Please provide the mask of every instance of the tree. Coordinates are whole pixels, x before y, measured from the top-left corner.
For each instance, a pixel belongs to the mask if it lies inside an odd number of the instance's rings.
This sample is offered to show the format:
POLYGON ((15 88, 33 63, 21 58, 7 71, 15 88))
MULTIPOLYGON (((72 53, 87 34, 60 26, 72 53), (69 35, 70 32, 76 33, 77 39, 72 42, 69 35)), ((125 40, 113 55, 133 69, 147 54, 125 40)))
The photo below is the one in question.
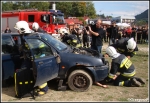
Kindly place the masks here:
POLYGON ((86 2, 86 15, 90 17, 91 18, 95 18, 96 16, 96 12, 94 6, 95 5, 91 2, 86 2))
MULTIPOLYGON (((55 2, 56 4, 56 8, 57 10, 61 10, 64 14, 64 17, 73 16, 78 17, 82 17, 86 15, 90 17, 91 18, 95 18, 96 16, 96 12, 94 6, 95 5, 91 2, 87 2, 81 1, 83 2, 55 2)), ((54 2, 45 1, 43 2, 2 2, 2 11, 12 10, 25 9, 35 9, 35 8, 39 10, 47 10, 52 9, 52 3, 54 2)))
POLYGON ((2 2, 2 11, 7 11, 12 10, 13 6, 13 2, 2 2))
POLYGON ((56 2, 56 9, 60 10, 64 13, 64 17, 67 18, 69 16, 71 16, 72 4, 72 2, 56 2))
POLYGON ((137 26, 146 25, 147 25, 147 22, 146 21, 141 19, 141 20, 136 21, 135 23, 137 26))
POLYGON ((49 10, 49 2, 30 2, 29 4, 29 8, 31 8, 41 10, 49 10))

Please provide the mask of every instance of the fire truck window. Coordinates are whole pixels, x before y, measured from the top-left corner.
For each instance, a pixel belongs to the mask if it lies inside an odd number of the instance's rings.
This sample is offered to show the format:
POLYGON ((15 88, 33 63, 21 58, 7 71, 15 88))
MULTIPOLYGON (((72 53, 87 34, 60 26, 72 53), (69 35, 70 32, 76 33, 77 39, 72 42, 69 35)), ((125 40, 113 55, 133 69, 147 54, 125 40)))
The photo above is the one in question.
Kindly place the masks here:
POLYGON ((28 15, 28 22, 34 22, 34 15, 28 15))

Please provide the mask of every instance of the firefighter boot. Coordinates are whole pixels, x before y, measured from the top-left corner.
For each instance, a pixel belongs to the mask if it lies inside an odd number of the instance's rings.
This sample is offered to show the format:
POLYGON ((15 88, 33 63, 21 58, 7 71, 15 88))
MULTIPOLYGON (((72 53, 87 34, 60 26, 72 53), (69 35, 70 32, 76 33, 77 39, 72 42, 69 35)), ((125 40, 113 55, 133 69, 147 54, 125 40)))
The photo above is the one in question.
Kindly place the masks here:
POLYGON ((133 86, 140 87, 141 85, 141 83, 134 78, 132 78, 131 81, 131 86, 133 86))
POLYGON ((146 84, 144 79, 142 78, 135 77, 135 79, 141 83, 143 85, 145 85, 146 84))

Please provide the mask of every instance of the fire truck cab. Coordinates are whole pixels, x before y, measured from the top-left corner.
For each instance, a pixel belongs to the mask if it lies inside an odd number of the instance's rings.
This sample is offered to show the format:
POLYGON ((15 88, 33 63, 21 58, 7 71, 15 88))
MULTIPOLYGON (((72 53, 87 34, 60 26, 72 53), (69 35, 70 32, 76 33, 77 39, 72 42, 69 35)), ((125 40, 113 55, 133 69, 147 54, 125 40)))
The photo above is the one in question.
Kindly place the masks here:
POLYGON ((58 29, 62 27, 65 27, 64 14, 59 10, 55 10, 43 11, 39 11, 36 9, 29 9, 31 10, 27 9, 29 10, 22 10, 6 11, 2 12, 2 32, 4 32, 4 30, 5 30, 7 26, 11 29, 12 32, 16 32, 16 30, 14 28, 15 23, 18 21, 19 21, 23 20, 28 22, 31 29, 33 23, 36 22, 38 23, 41 28, 42 28, 47 24, 49 24, 49 26, 52 30, 52 33, 54 33, 56 29, 58 29))

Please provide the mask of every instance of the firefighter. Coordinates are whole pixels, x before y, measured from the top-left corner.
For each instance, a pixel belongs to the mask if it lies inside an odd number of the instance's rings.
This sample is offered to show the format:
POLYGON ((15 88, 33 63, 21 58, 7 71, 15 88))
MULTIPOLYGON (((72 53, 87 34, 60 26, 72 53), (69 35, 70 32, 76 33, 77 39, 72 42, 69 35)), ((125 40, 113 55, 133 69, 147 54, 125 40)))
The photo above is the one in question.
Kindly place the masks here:
POLYGON ((42 29, 40 28, 38 23, 36 22, 35 21, 32 25, 32 30, 36 32, 38 32, 47 33, 42 29))
MULTIPOLYGON (((32 64, 31 62, 33 61, 29 60, 30 59, 26 57, 29 57, 27 56, 27 52, 25 52, 25 51, 30 48, 28 46, 24 39, 24 36, 27 36, 33 33, 33 32, 29 27, 28 23, 25 21, 18 21, 15 25, 15 27, 13 28, 17 29, 19 34, 20 34, 21 40, 21 44, 23 45, 22 48, 23 54, 25 61, 29 62, 28 63, 26 63, 30 65, 27 65, 27 69, 29 67, 30 68, 32 64)), ((43 84, 37 87, 39 88, 35 90, 37 91, 35 91, 37 96, 39 96, 44 94, 48 91, 48 87, 47 83, 45 83, 43 84)))
POLYGON ((141 78, 135 77, 136 72, 135 69, 135 68, 131 61, 123 54, 118 53, 114 47, 110 46, 109 45, 106 49, 106 54, 107 52, 108 56, 112 58, 110 73, 108 75, 105 80, 107 82, 113 81, 115 86, 125 86, 129 87, 134 86, 139 87, 145 84, 145 81, 141 78), (121 74, 117 76, 116 73, 118 72, 121 74))
POLYGON ((61 38, 62 42, 66 43, 68 45, 79 48, 82 47, 82 46, 75 34, 68 34, 67 30, 60 30, 60 34, 63 36, 61 38))
POLYGON ((109 45, 112 46, 118 51, 116 52, 118 52, 122 54, 123 54, 129 58, 133 57, 136 53, 137 50, 138 52, 138 48, 136 44, 136 43, 133 38, 128 39, 130 38, 122 38, 118 40, 117 39, 116 43, 109 45))

